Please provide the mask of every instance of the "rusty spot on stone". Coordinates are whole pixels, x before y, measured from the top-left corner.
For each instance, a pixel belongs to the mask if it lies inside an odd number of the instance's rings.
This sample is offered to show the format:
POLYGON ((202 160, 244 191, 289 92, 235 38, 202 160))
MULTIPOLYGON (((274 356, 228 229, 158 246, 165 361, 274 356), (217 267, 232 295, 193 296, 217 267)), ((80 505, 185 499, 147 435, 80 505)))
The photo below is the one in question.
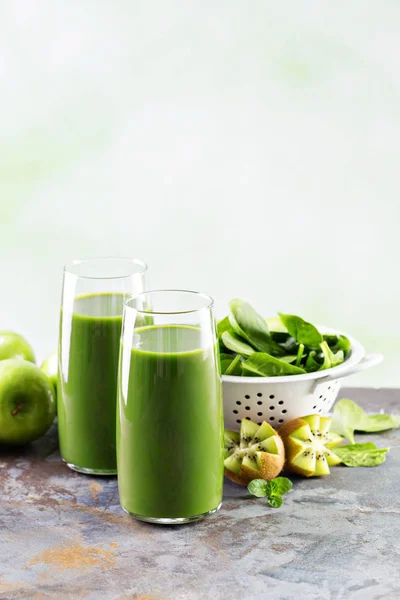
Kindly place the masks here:
POLYGON ((0 577, 0 593, 2 593, 14 591, 27 588, 26 587, 26 582, 8 582, 4 579, 0 577))
POLYGON ((110 542, 109 545, 113 548, 117 548, 118 546, 119 545, 115 542, 110 542))
POLYGON ((115 553, 95 546, 82 546, 80 543, 68 542, 61 545, 55 546, 40 553, 27 563, 29 566, 37 564, 43 564, 47 566, 53 567, 58 570, 75 569, 100 568, 103 570, 113 568, 115 564, 115 553))
POLYGON ((95 501, 98 502, 98 494, 103 491, 103 487, 100 483, 93 481, 90 484, 90 490, 92 494, 95 501))
POLYGON ((271 549, 277 552, 285 552, 294 548, 294 545, 290 543, 285 543, 287 544, 274 544, 270 546, 271 549))

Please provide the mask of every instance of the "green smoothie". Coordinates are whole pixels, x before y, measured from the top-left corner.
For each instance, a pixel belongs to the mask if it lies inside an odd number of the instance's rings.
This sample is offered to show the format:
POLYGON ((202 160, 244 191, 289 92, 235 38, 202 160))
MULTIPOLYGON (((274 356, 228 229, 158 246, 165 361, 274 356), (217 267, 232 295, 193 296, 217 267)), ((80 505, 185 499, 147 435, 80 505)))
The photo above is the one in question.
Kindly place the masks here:
POLYGON ((58 426, 61 457, 70 465, 82 471, 116 473, 116 399, 119 349, 124 296, 120 294, 106 294, 79 296, 75 298, 73 312, 67 313, 64 309, 61 313, 60 353, 61 365, 58 380, 58 426))
POLYGON ((201 350, 201 330, 194 327, 178 326, 151 326, 135 329, 133 350, 121 346, 121 367, 117 422, 118 481, 121 506, 133 515, 154 518, 185 518, 204 514, 218 507, 222 499, 223 473, 223 423, 221 383, 218 371, 216 350, 213 345, 201 350))

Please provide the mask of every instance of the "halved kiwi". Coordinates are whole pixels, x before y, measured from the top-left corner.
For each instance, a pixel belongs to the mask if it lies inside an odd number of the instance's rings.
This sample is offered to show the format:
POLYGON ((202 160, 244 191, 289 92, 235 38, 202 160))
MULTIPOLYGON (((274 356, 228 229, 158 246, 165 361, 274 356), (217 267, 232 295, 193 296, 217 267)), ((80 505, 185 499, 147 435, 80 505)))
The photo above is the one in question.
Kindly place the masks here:
POLYGON ((318 414, 314 414, 292 420, 285 424, 279 430, 279 434, 284 442, 286 457, 285 470, 300 474, 307 477, 329 475, 330 471, 329 467, 339 464, 341 461, 331 449, 338 445, 342 440, 341 436, 329 432, 332 419, 327 417, 322 417, 318 414))
POLYGON ((276 431, 267 423, 263 422, 260 426, 246 419, 242 419, 240 431, 225 430, 224 439, 225 456, 224 457, 225 475, 234 482, 246 486, 253 479, 262 479, 269 481, 278 475, 283 467, 285 456, 283 443, 276 431))

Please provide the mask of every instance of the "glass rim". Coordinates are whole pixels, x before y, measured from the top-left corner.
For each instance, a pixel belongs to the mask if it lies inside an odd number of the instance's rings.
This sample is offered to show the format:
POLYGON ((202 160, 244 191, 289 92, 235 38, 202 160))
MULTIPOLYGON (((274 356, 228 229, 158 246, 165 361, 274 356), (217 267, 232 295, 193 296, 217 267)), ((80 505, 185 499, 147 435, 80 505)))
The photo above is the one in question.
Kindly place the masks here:
POLYGON ((179 315, 197 313, 206 310, 211 310, 214 305, 214 301, 211 296, 203 292, 185 289, 155 289, 141 292, 130 296, 124 301, 124 309, 134 310, 138 313, 148 315, 179 315), (178 311, 141 310, 130 305, 130 302, 139 298, 142 296, 150 295, 157 293, 179 293, 191 295, 202 298, 209 303, 201 307, 188 310, 178 311))
POLYGON ((109 280, 126 279, 136 275, 143 275, 149 269, 146 263, 140 259, 114 256, 102 256, 100 257, 94 257, 78 259, 73 259, 65 264, 64 267, 63 272, 81 279, 85 279, 102 280, 100 279, 109 280), (86 264, 93 264, 101 261, 118 261, 125 262, 137 267, 137 269, 125 275, 95 276, 97 275, 85 275, 79 274, 74 271, 74 267, 86 264))

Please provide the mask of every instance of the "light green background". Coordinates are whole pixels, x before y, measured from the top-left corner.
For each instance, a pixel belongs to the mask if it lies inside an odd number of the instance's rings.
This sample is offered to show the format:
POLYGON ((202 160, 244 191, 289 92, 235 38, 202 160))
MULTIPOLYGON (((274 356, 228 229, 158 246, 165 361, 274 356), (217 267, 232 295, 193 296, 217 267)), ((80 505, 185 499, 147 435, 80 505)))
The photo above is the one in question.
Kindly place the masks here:
POLYGON ((41 359, 56 345, 62 266, 69 258, 102 255, 140 256, 150 264, 150 287, 180 287, 205 290, 215 297, 218 317, 223 315, 227 301, 235 295, 248 299, 266 316, 278 310, 298 312, 309 319, 351 332, 371 351, 384 351, 385 364, 350 380, 350 384, 400 385, 399 270, 400 4, 396 1, 239 1, 201 2, 97 0, 78 2, 12 0, 0 2, 0 51, 1 95, 0 170, 1 326, 26 333, 41 359))

